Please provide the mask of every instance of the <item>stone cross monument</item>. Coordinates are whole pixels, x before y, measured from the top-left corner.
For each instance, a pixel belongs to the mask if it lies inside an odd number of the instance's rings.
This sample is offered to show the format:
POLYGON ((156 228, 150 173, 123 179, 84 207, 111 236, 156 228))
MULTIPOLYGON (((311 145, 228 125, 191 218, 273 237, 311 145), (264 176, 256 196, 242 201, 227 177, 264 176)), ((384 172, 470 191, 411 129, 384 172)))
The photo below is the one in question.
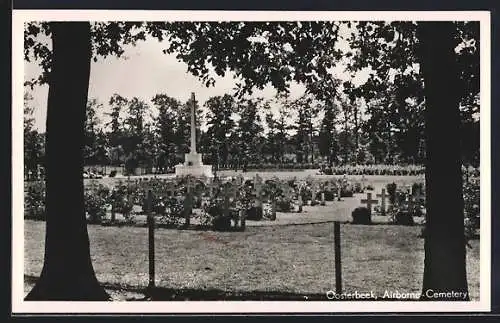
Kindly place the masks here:
POLYGON ((202 161, 202 154, 197 153, 196 144, 196 116, 195 114, 196 104, 194 91, 191 95, 190 109, 191 129, 190 128, 191 134, 190 152, 187 154, 185 154, 185 160, 184 164, 180 164, 175 166, 175 172, 176 176, 185 176, 190 175, 195 177, 199 177, 204 176, 209 178, 213 177, 212 169, 211 165, 204 165, 202 161))
POLYGON ((196 146, 196 114, 195 93, 191 93, 191 104, 190 113, 191 125, 191 136, 190 141, 191 139, 190 148, 190 152, 191 154, 195 154, 197 153, 196 146))

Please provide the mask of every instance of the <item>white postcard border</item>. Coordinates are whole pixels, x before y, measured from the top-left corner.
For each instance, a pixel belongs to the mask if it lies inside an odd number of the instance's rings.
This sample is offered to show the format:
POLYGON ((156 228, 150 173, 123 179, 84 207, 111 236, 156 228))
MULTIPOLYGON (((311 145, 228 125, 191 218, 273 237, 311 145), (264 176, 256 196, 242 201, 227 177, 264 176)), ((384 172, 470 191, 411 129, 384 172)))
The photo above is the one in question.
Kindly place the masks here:
POLYGON ((491 160, 490 129, 491 87, 490 79, 491 37, 490 12, 486 11, 304 11, 162 11, 131 10, 13 10, 12 21, 12 165, 12 207, 12 313, 194 313, 287 313, 378 312, 484 312, 491 310, 491 160), (480 21, 481 53, 480 57, 481 73, 481 107, 480 114, 481 142, 480 147, 481 189, 480 292, 480 301, 462 302, 428 302, 416 301, 394 302, 317 302, 276 301, 258 302, 253 301, 147 302, 27 302, 23 300, 24 296, 24 246, 23 165, 23 115, 24 67, 23 24, 28 21, 113 21, 111 20, 130 21, 283 21, 291 20, 314 21, 328 20, 355 21, 365 20, 450 21, 480 21))

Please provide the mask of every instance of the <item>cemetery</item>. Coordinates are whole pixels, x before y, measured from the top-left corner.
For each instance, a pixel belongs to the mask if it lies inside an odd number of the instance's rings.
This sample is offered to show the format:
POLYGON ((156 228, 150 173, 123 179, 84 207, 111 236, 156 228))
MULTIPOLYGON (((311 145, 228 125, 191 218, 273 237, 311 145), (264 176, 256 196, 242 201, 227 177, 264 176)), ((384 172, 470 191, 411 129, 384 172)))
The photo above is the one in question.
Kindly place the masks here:
POLYGON ((174 301, 199 300, 326 300, 326 292, 372 292, 380 296, 391 290, 415 295, 422 290, 456 288, 470 293, 470 301, 479 299, 480 230, 479 101, 478 22, 435 25, 419 22, 310 21, 298 22, 81 22, 77 24, 26 22, 25 27, 25 65, 36 65, 42 72, 24 83, 24 214, 16 214, 24 223, 24 300, 147 300, 174 301), (126 67, 128 87, 97 74, 102 57, 123 55, 139 65, 126 67), (141 42, 161 41, 162 56, 139 50, 141 42), (48 98, 32 97, 42 84, 49 84, 48 98), (58 40, 50 49, 40 39, 41 35, 58 40), (46 119, 35 109, 45 101, 46 119), (146 78, 138 78, 142 71, 149 71, 146 78), (187 76, 200 80, 196 86, 187 76), (143 67, 155 61, 154 69, 143 67), (442 83, 451 87, 442 92, 442 83))

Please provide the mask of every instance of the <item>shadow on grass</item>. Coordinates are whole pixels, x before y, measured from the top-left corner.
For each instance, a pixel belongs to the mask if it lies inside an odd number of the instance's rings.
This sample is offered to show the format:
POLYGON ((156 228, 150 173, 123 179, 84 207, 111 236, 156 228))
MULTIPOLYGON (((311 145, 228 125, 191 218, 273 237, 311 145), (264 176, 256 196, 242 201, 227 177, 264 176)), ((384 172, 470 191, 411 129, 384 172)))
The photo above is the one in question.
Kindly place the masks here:
MULTIPOLYGON (((160 223, 155 223, 155 229, 160 229, 184 231, 194 231, 217 232, 241 232, 245 231, 249 228, 278 227, 287 226, 297 226, 318 225, 338 222, 342 225, 365 226, 398 226, 423 227, 421 223, 416 223, 409 225, 398 224, 390 222, 371 222, 370 224, 364 223, 354 223, 350 220, 326 220, 322 221, 289 223, 274 223, 270 220, 268 225, 257 226, 249 225, 245 228, 233 226, 225 229, 216 229, 211 226, 194 224, 188 226, 182 225, 171 225, 160 223)), ((116 221, 117 222, 88 223, 89 226, 104 227, 113 227, 118 228, 125 227, 148 228, 148 224, 144 222, 126 222, 116 221)), ((45 222, 45 219, 26 218, 24 219, 40 222, 45 222)), ((469 239, 479 239, 479 234, 476 234, 469 239)), ((247 222, 251 222, 248 219, 247 222)))
POLYGON ((300 294, 287 292, 271 291, 227 291, 216 289, 198 290, 200 289, 174 289, 158 287, 146 288, 145 292, 151 301, 327 301, 326 293, 318 294, 300 294))
MULTIPOLYGON (((145 295, 141 297, 126 298, 127 301, 357 301, 361 302, 366 301, 404 301, 403 299, 387 298, 371 298, 355 299, 351 298, 339 299, 328 299, 326 290, 325 293, 295 293, 275 291, 226 291, 218 289, 192 289, 190 288, 176 289, 160 287, 147 287, 102 283, 101 285, 107 290, 121 292, 131 292, 136 294, 145 295)), ((28 275, 24 275, 25 283, 35 284, 39 277, 28 275)))

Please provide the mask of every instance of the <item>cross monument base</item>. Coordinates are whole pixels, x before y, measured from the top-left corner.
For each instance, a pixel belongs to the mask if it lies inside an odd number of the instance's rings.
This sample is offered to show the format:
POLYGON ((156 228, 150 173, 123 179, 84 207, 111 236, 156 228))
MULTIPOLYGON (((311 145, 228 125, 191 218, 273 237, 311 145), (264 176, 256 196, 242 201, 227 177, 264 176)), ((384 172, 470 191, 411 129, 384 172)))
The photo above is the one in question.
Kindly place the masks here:
POLYGON ((212 170, 212 165, 204 165, 202 162, 202 154, 196 153, 189 153, 185 155, 185 160, 184 164, 180 164, 175 166, 175 174, 177 177, 188 176, 188 175, 196 177, 207 177, 209 178, 214 177, 212 170))

